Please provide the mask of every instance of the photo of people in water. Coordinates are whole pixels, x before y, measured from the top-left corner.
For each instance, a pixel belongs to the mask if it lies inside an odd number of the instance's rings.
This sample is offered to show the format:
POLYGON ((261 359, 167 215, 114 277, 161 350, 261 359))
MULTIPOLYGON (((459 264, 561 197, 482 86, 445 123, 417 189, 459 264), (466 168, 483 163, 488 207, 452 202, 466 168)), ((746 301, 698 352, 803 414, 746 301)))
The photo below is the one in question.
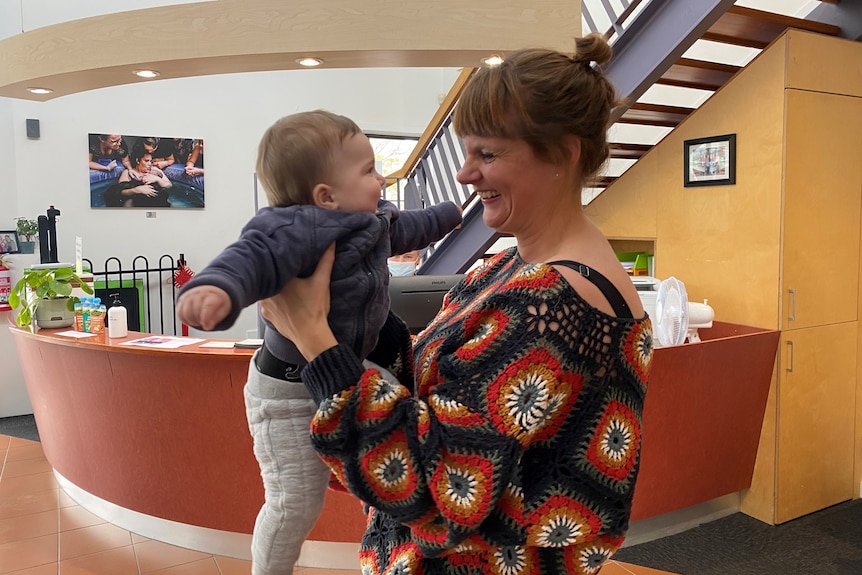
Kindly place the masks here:
POLYGON ((204 139, 89 133, 88 138, 88 158, 90 181, 90 208, 204 208, 204 139))

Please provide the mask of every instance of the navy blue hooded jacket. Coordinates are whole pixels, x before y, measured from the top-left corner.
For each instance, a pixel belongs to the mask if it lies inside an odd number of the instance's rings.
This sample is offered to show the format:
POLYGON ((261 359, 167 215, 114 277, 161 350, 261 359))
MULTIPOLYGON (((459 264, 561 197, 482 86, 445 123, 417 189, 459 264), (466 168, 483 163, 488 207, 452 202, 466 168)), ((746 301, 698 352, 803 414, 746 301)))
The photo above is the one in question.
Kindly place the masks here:
MULTIPOLYGON (((387 260, 389 256, 422 249, 440 239, 461 223, 460 209, 449 201, 424 209, 399 211, 392 203, 380 199, 377 212, 347 212, 306 205, 262 208, 244 227, 238 240, 230 245, 205 268, 184 285, 180 293, 199 285, 210 285, 223 289, 231 298, 231 313, 213 329, 223 331, 233 325, 242 309, 260 300, 276 295, 290 279, 311 275, 324 251, 335 241, 336 250, 330 285, 331 306, 328 318, 330 327, 339 343, 350 346, 362 360, 376 345, 378 334, 387 317, 390 305, 388 288, 389 278, 387 260)), ((265 345, 273 355, 283 361, 299 365, 306 363, 294 345, 267 323, 265 345)))

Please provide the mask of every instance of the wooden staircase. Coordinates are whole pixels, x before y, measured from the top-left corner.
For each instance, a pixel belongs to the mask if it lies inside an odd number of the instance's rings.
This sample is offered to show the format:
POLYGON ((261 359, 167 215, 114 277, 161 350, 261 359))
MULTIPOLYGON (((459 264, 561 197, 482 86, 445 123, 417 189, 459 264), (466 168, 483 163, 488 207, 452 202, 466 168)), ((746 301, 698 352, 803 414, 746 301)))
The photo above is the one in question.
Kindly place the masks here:
MULTIPOLYGON (((448 199, 464 205, 464 224, 433 248, 418 273, 442 274, 462 272, 487 250, 498 236, 481 223, 481 208, 468 187, 458 184, 454 177, 463 159, 463 148, 450 129, 451 114, 463 87, 475 69, 464 69, 403 168, 387 177, 391 183, 396 182, 408 208, 448 199)), ((585 205, 601 194, 657 143, 697 108, 644 101, 637 89, 633 89, 632 100, 622 113, 614 114, 618 119, 608 132, 611 157, 608 169, 582 194, 585 205), (659 135, 650 142, 624 138, 628 126, 656 128, 659 135)), ((745 48, 747 52, 756 54, 791 28, 839 37, 841 31, 838 26, 732 5, 717 18, 713 11, 710 25, 703 21, 697 31, 708 25, 699 40, 745 48)), ((701 103, 726 83, 744 67, 685 55, 668 65, 667 60, 659 65, 645 57, 643 66, 654 66, 648 78, 658 75, 654 85, 696 89, 705 93, 701 103), (661 72, 658 66, 667 68, 661 72)), ((629 17, 644 0, 620 0, 628 7, 606 35, 612 42, 627 32, 619 22, 629 17)), ((688 37, 682 48, 698 42, 688 37)))
MULTIPOLYGON (((700 38, 707 41, 762 50, 790 28, 800 29, 832 36, 840 35, 840 27, 739 6, 733 6, 700 38)), ((716 92, 744 67, 683 57, 673 64, 658 80, 656 84, 716 92)), ((696 109, 668 105, 634 102, 617 122, 619 123, 651 126, 665 128, 674 128, 696 109)), ((637 160, 650 149, 653 145, 628 142, 611 142, 611 158, 637 160)), ((593 186, 598 189, 605 189, 622 174, 604 176, 593 186)))

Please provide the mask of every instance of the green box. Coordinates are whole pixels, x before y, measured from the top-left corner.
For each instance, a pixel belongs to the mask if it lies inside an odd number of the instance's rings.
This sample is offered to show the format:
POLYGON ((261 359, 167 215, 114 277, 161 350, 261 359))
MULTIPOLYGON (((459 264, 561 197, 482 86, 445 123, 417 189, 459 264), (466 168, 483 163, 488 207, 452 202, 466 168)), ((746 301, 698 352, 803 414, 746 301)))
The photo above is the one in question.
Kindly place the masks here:
POLYGON ((101 298, 102 302, 106 307, 110 308, 114 299, 110 297, 110 293, 119 293, 121 302, 127 311, 128 330, 133 331, 144 331, 145 304, 144 304, 143 281, 140 277, 133 280, 124 278, 121 285, 120 280, 109 280, 106 285, 105 280, 94 280, 93 287, 96 292, 96 296, 101 298))

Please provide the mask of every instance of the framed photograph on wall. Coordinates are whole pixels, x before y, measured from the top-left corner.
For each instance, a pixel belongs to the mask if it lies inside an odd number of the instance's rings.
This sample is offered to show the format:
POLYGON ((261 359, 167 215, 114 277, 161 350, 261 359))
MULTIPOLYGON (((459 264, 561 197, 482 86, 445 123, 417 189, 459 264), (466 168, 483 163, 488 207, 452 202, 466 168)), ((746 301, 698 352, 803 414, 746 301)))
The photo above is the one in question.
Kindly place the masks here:
POLYGON ((684 187, 727 185, 735 184, 736 174, 736 134, 730 134, 684 141, 684 187))
POLYGON ((91 208, 143 208, 149 210, 156 208, 205 208, 204 161, 204 144, 202 139, 89 133, 88 138, 88 159, 91 208))
POLYGON ((19 240, 16 230, 0 230, 0 253, 5 254, 13 254, 20 253, 19 240))

